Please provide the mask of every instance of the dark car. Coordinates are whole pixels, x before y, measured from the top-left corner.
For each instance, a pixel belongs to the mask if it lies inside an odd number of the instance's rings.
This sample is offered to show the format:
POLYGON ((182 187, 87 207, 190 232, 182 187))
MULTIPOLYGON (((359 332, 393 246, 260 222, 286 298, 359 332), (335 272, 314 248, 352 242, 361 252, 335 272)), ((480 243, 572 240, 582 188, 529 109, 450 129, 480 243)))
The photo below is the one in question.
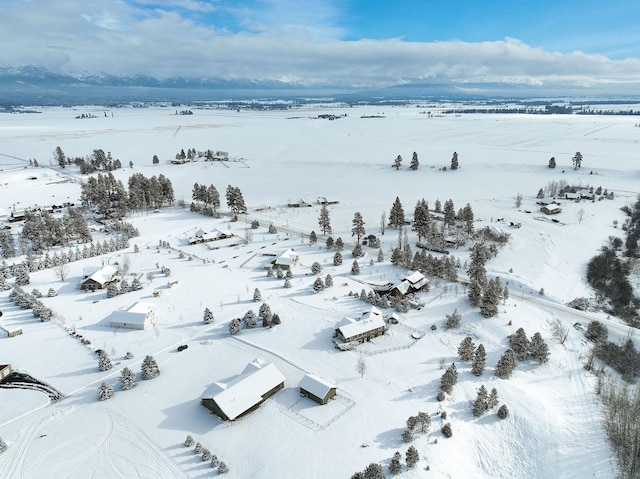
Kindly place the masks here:
POLYGON ((182 345, 177 348, 178 352, 180 352, 187 349, 188 347, 188 345, 182 345))

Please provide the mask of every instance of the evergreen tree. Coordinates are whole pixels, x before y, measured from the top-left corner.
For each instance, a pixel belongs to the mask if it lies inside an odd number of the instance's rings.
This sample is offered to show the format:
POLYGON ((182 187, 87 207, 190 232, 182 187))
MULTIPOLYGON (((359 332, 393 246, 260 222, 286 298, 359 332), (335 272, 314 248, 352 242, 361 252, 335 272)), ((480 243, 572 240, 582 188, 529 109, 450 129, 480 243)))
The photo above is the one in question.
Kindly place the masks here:
POLYGON ((318 277, 314 282, 313 284, 313 288, 314 292, 318 293, 324 289, 324 284, 322 278, 318 277))
POLYGON ((287 279, 291 279, 293 278, 293 274, 291 268, 290 268, 286 270, 285 277, 287 279))
POLYGON ((125 278, 123 279, 120 284, 120 294, 125 294, 129 292, 129 285, 125 278))
POLYGON ((4 452, 7 448, 7 445, 5 441, 1 438, 0 439, 0 453, 4 452))
POLYGON ((322 234, 326 234, 331 232, 331 225, 330 220, 329 213, 326 203, 321 206, 318 222, 322 234))
POLYGON ((414 171, 418 169, 419 165, 418 156, 416 152, 413 152, 413 155, 410 164, 409 168, 414 171))
POLYGON ((142 373, 142 377, 144 380, 148 380, 156 378, 160 373, 157 363, 151 355, 147 355, 144 359, 141 366, 142 373))
POLYGON ((136 291, 141 290, 143 286, 137 276, 133 279, 131 286, 132 290, 136 291))
POLYGON ((488 285, 484 288, 480 303, 480 313, 486 318, 492 317, 498 314, 498 306, 500 298, 499 294, 497 294, 496 289, 492 285, 488 285))
POLYGON ((582 154, 578 151, 573 155, 572 161, 573 165, 576 170, 581 168, 581 166, 583 158, 582 154))
POLYGON ((399 451, 396 451, 390 462, 389 467, 389 471, 392 476, 394 476, 398 474, 402 471, 402 467, 401 462, 402 457, 399 451))
POLYGON ((458 156, 457 152, 454 152, 452 156, 450 168, 452 170, 457 170, 459 166, 458 160, 458 156))
POLYGON ((455 207, 453 201, 449 198, 444 205, 444 224, 448 227, 454 226, 456 218, 455 215, 455 207))
POLYGON ((338 252, 342 251, 344 247, 344 243, 341 237, 338 237, 335 241, 335 247, 338 252))
POLYGON ((472 373, 477 376, 481 376, 484 370, 486 363, 486 353, 483 344, 480 344, 477 348, 473 356, 472 367, 472 373))
POLYGON ((322 270, 322 268, 319 262, 315 261, 312 265, 311 267, 311 271, 312 273, 317 275, 318 273, 319 275, 322 270))
POLYGON ((3 258, 14 258, 16 253, 15 249, 13 236, 9 229, 0 229, 0 250, 3 258))
POLYGON ((356 258, 362 257, 364 254, 362 250, 362 245, 361 247, 360 243, 356 243, 352 251, 352 256, 356 258))
POLYGON ((476 399, 474 402, 472 409, 473 416, 477 418, 483 415, 487 408, 487 404, 488 394, 486 389, 484 385, 481 385, 478 391, 476 399))
POLYGON ((274 275, 273 269, 270 265, 267 269, 267 277, 273 277, 274 275))
POLYGON ((534 360, 541 364, 547 363, 549 358, 550 353, 548 346, 538 331, 532 337, 529 346, 530 353, 534 360))
POLYGON ((246 327, 251 328, 255 327, 257 324, 257 320, 255 312, 251 309, 244 314, 243 321, 246 327))
POLYGON ((429 233, 431 220, 430 219, 428 208, 428 205, 424 199, 423 199, 417 203, 414 209, 414 213, 413 220, 411 227, 412 231, 414 231, 418 237, 418 242, 422 242, 422 239, 427 237, 429 233))
POLYGON ((238 318, 234 318, 230 323, 229 327, 229 331, 231 335, 235 335, 240 333, 242 328, 240 319, 238 318))
POLYGON ((464 223, 464 230, 467 235, 472 235, 474 231, 474 213, 469 203, 468 202, 462 210, 461 219, 464 223))
POLYGON ((365 230, 364 225, 365 223, 360 212, 356 212, 352 221, 352 236, 356 236, 357 239, 357 243, 360 243, 360 238, 365 235, 365 230))
POLYGON ((497 414, 500 419, 505 419, 508 417, 509 413, 507 406, 503 404, 499 409, 498 408, 497 414))
POLYGON ((446 315, 446 321, 445 325, 447 329, 449 329, 458 328, 460 324, 461 319, 461 315, 457 310, 457 308, 455 308, 453 313, 446 315))
POLYGON ((210 464, 212 468, 216 468, 219 467, 220 463, 220 461, 218 457, 214 454, 213 453, 210 464))
POLYGON ((351 272, 354 275, 358 275, 360 272, 359 264, 358 263, 355 259, 352 265, 351 272))
POLYGON ((378 251, 377 260, 379 262, 383 262, 384 260, 384 254, 382 249, 381 247, 378 251))
POLYGON ((549 161, 548 166, 550 168, 556 168, 556 162, 555 157, 551 157, 549 161))
POLYGON ((497 389, 493 387, 487 399, 487 409, 489 410, 494 408, 498 405, 499 401, 497 389))
POLYGON ((309 242, 312 246, 313 245, 317 243, 317 233, 316 235, 315 231, 311 231, 310 235, 309 236, 309 242))
POLYGON ((120 382, 122 390, 128 390, 133 389, 136 385, 136 377, 134 373, 126 366, 121 372, 120 382))
POLYGON ((290 281, 289 278, 287 278, 285 279, 284 288, 291 288, 292 286, 290 281))
POLYGON ((206 307, 203 314, 203 320, 205 324, 212 324, 214 321, 214 316, 210 309, 206 307))
POLYGON ((194 453, 196 454, 200 454, 202 452, 203 448, 202 444, 199 442, 197 442, 195 446, 194 453))
POLYGON ((383 469, 381 465, 376 463, 371 463, 365 468, 364 473, 364 479, 387 479, 383 469))
POLYGON ((229 472, 229 468, 228 467, 224 462, 220 462, 219 466, 218 467, 218 473, 221 474, 225 474, 229 472))
POLYGON ((185 447, 192 447, 194 444, 194 440, 192 436, 190 435, 188 435, 184 443, 185 447))
POLYGON ((420 459, 419 453, 418 453, 417 449, 413 446, 409 446, 409 447, 406 453, 405 460, 408 469, 412 469, 417 463, 420 459))
POLYGON ((441 378, 440 385, 441 390, 451 395, 453 388, 457 382, 458 376, 457 370, 455 364, 456 363, 452 363, 445 371, 441 378))
POLYGON ((325 280, 325 287, 328 288, 333 286, 333 279, 331 275, 329 274, 327 274, 325 280))
POLYGON ((515 355, 517 360, 525 360, 529 357, 530 349, 530 343, 523 328, 519 328, 515 333, 509 336, 509 346, 515 355))
POLYGON ((117 285, 115 282, 109 282, 107 286, 107 298, 112 298, 118 295, 119 293, 117 285))
POLYGON ((98 391, 98 396, 100 401, 104 401, 109 399, 114 396, 113 395, 114 391, 113 392, 113 387, 107 383, 103 382, 99 388, 98 391))
POLYGON ((585 335, 586 339, 593 342, 597 345, 604 343, 608 337, 608 328, 602 323, 598 321, 593 321, 589 323, 585 335))
POLYGON ((18 286, 27 286, 30 282, 29 272, 28 268, 24 265, 19 265, 15 267, 14 266, 15 284, 18 286))
POLYGON ((258 302, 262 301, 262 296, 260 290, 257 288, 255 288, 253 295, 253 300, 254 302, 258 302))
POLYGON ((271 319, 271 324, 274 325, 279 325, 281 324, 281 320, 278 313, 274 313, 271 319))
POLYGON ((106 371, 111 369, 112 368, 112 364, 110 358, 105 354, 107 353, 102 353, 100 354, 99 355, 99 367, 100 371, 106 371))
POLYGON ((502 379, 509 379, 513 371, 516 367, 516 357, 514 353, 511 349, 507 349, 503 356, 499 360, 495 368, 495 375, 502 379))
POLYGON ((392 226, 398 227, 404 224, 405 218, 404 211, 401 202, 397 196, 391 208, 389 215, 389 225, 392 226))
POLYGON ((475 306, 479 305, 482 297, 482 288, 479 282, 475 279, 471 279, 468 290, 468 298, 470 303, 475 306))
POLYGON ((398 155, 395 159, 393 165, 394 168, 396 168, 396 170, 399 170, 401 166, 402 162, 402 158, 401 155, 398 155))
POLYGON ((467 335, 461 342, 458 348, 458 356, 460 360, 467 362, 473 360, 475 352, 476 347, 471 337, 467 335))
POLYGON ((327 249, 333 248, 334 246, 334 240, 332 236, 329 236, 326 241, 326 245, 327 249))
POLYGON ((202 460, 203 462, 207 462, 211 460, 212 455, 209 449, 205 448, 203 448, 202 453, 202 460))

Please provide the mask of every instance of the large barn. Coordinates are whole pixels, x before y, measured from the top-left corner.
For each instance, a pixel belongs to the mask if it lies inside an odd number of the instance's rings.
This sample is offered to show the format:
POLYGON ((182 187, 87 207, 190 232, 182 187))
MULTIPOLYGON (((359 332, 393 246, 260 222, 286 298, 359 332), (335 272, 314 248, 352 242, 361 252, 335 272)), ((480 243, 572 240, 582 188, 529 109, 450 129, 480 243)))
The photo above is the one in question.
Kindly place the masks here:
POLYGON ((234 420, 254 410, 263 402, 278 391, 284 388, 285 376, 272 364, 257 359, 247 365, 242 373, 227 383, 216 383, 217 391, 213 396, 201 398, 201 404, 224 420, 234 420))

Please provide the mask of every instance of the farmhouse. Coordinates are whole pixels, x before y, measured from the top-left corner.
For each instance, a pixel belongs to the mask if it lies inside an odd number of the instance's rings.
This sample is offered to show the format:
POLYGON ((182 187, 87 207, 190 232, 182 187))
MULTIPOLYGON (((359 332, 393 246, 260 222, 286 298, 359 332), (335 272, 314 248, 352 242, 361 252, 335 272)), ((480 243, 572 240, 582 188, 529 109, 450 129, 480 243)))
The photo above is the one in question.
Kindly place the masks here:
POLYGON ((310 373, 305 375, 299 384, 300 392, 300 396, 307 397, 322 405, 327 404, 337 393, 337 387, 335 384, 328 381, 319 376, 310 373))
POLYGON ((311 207, 312 205, 310 201, 306 198, 304 198, 291 202, 293 201, 288 201, 288 207, 311 207))
POLYGON ((4 381, 11 375, 12 371, 11 365, 9 364, 0 364, 0 383, 4 381))
POLYGON ((117 278, 117 269, 109 265, 101 267, 94 267, 86 268, 83 272, 83 280, 81 283, 80 288, 83 290, 93 291, 97 289, 103 289, 111 282, 115 281, 117 278))
POLYGON ((546 214, 549 215, 557 214, 561 212, 562 210, 560 206, 556 204, 549 204, 551 205, 546 205, 541 208, 541 211, 546 214))
POLYGON ((296 252, 292 249, 288 249, 288 250, 281 254, 279 257, 272 261, 273 267, 279 267, 284 270, 292 269, 298 261, 298 256, 296 252))
POLYGON ((149 329, 153 325, 155 318, 155 307, 152 303, 138 302, 131 306, 126 310, 122 310, 114 311, 111 316, 111 326, 115 328, 122 328, 142 330, 149 329))
POLYGON ((380 310, 373 305, 370 311, 363 312, 359 319, 354 319, 347 316, 337 323, 333 337, 341 340, 346 343, 355 341, 360 343, 368 341, 373 338, 384 334, 387 328, 382 314, 380 310))
POLYGON ((429 280, 423 276, 420 272, 416 271, 402 279, 402 281, 391 290, 391 294, 397 297, 405 297, 406 295, 415 293, 422 290, 428 290, 429 286, 429 280))
POLYGON ((224 420, 234 420, 256 409, 263 402, 278 391, 284 388, 285 377, 273 364, 257 359, 247 365, 242 373, 227 383, 216 383, 218 391, 213 396, 201 398, 201 404, 224 420))
POLYGON ((205 242, 216 241, 234 236, 232 233, 226 233, 217 229, 207 232, 204 230, 200 229, 195 232, 194 236, 189 239, 189 244, 195 244, 205 242))
POLYGON ((328 197, 322 196, 317 198, 317 203, 321 205, 328 205, 339 204, 339 199, 332 197, 328 197))

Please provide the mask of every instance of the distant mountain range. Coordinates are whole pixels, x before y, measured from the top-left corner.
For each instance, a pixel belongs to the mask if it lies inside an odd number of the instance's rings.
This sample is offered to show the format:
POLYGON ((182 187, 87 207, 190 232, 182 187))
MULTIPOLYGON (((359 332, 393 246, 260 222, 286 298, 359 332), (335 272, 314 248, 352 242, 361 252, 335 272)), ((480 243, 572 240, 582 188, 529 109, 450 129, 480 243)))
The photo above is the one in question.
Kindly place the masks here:
POLYGON ((5 108, 20 105, 42 105, 113 104, 133 102, 171 102, 177 104, 206 101, 261 99, 287 99, 322 98, 346 102, 382 102, 415 100, 455 100, 548 97, 565 98, 572 95, 588 95, 585 90, 547 87, 543 90, 538 87, 500 83, 434 83, 416 82, 381 88, 361 89, 340 86, 316 88, 307 85, 268 80, 201 78, 179 76, 161 79, 146 75, 123 76, 106 73, 87 73, 72 75, 56 73, 39 66, 0 67, 0 106, 5 108))

